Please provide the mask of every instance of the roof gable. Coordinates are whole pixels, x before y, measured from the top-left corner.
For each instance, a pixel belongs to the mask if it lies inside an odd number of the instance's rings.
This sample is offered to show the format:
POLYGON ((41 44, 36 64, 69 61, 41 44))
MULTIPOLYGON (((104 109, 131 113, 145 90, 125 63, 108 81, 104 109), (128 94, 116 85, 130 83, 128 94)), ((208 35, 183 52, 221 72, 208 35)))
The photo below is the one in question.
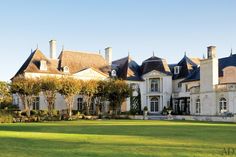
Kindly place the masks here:
POLYGON ((54 74, 58 74, 61 72, 58 69, 58 61, 56 60, 51 60, 46 57, 39 49, 36 49, 35 51, 30 54, 30 55, 18 71, 15 75, 14 77, 24 74, 25 72, 36 73, 47 73, 54 74), (38 68, 40 68, 40 61, 42 60, 46 60, 47 70, 42 71, 38 68))
POLYGON ((109 77, 109 75, 107 75, 94 68, 88 68, 84 69, 72 75, 79 78, 80 79, 84 80, 88 80, 92 79, 97 80, 105 79, 109 77))
POLYGON ((151 77, 162 76, 170 76, 168 74, 164 73, 161 72, 156 70, 153 70, 147 73, 142 76, 143 78, 147 77, 151 77))

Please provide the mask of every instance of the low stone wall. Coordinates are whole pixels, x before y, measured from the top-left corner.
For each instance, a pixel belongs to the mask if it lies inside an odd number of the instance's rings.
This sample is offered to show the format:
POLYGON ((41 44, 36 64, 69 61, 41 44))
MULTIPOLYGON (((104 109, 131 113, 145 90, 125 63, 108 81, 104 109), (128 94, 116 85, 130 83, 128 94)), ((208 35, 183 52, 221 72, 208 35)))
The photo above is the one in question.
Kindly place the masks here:
MULTIPOLYGON (((147 118, 147 119, 152 120, 183 120, 202 121, 206 121, 223 122, 236 122, 236 115, 232 116, 211 116, 189 115, 173 115, 169 116, 159 115, 149 115, 147 118)), ((142 115, 137 115, 133 116, 129 116, 130 119, 135 119, 140 120, 144 119, 144 116, 142 115)))
POLYGON ((184 115, 186 116, 180 115, 175 115, 171 117, 173 118, 171 119, 176 120, 188 120, 203 121, 207 121, 222 122, 236 122, 236 115, 232 116, 228 117, 230 116, 190 116, 184 115))

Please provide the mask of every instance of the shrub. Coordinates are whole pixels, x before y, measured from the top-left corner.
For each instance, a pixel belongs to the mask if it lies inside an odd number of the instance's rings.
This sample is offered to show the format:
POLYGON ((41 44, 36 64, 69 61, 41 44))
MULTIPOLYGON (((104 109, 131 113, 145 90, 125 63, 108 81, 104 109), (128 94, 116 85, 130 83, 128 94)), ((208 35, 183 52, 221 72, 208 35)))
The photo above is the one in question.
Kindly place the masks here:
POLYGON ((0 123, 12 123, 13 121, 13 117, 9 112, 5 111, 0 111, 0 123))
POLYGON ((27 116, 27 115, 26 111, 22 111, 21 114, 21 116, 27 116))
POLYGON ((59 111, 54 109, 53 111, 52 109, 52 116, 58 116, 59 112, 59 111))
POLYGON ((143 110, 144 111, 148 111, 148 107, 146 105, 143 110))
POLYGON ((135 115, 139 112, 135 109, 130 109, 130 113, 131 115, 135 115))
POLYGON ((40 110, 39 112, 39 116, 47 116, 48 115, 48 111, 46 110, 40 110))
POLYGON ((168 112, 166 107, 164 106, 163 110, 162 111, 162 115, 167 115, 168 112))
POLYGON ((36 110, 31 110, 30 113, 30 115, 35 116, 33 115, 38 115, 38 111, 36 110))

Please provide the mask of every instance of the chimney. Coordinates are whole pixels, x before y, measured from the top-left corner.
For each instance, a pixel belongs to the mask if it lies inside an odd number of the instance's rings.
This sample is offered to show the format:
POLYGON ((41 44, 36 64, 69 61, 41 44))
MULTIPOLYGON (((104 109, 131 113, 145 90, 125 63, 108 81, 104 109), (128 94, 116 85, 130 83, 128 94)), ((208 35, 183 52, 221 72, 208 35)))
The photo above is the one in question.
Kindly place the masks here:
POLYGON ((105 47, 105 59, 110 66, 112 63, 112 48, 111 47, 107 47, 106 49, 105 47))
POLYGON ((207 59, 211 59, 216 57, 216 46, 211 46, 207 47, 207 59))
POLYGON ((56 59, 56 40, 51 40, 49 41, 50 49, 50 58, 52 59, 56 59))

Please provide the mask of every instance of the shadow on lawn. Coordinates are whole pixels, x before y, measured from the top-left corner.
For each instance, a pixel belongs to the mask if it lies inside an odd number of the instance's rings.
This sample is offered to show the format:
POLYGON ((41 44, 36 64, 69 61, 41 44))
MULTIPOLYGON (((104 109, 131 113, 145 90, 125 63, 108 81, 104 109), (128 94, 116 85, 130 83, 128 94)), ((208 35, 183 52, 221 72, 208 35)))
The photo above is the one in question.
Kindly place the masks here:
POLYGON ((130 157, 131 156, 136 156, 140 157, 145 156, 160 156, 164 151, 164 154, 170 154, 167 156, 187 156, 192 156, 196 151, 200 154, 217 154, 221 153, 221 149, 214 147, 210 149, 205 147, 195 147, 193 146, 189 147, 182 145, 169 145, 149 144, 145 145, 136 143, 138 144, 112 143, 93 143, 81 141, 75 142, 62 141, 41 139, 36 139, 14 138, 4 138, 6 137, 0 139, 1 148, 1 152, 0 156, 6 157, 7 155, 20 157, 23 156, 27 157, 48 156, 52 157, 57 156, 67 156, 71 157, 78 156, 95 156, 100 157, 111 156, 115 157, 121 156, 125 157, 126 156, 130 157))
POLYGON ((136 136, 144 136, 154 138, 165 138, 170 139, 172 138, 180 140, 190 139, 197 140, 207 140, 211 142, 217 142, 230 143, 234 144, 236 140, 236 133, 235 135, 236 126, 219 126, 183 125, 129 125, 83 125, 69 125, 71 124, 65 125, 44 125, 43 122, 41 126, 41 124, 33 125, 35 124, 23 125, 6 125, 0 126, 0 131, 6 131, 29 132, 53 133, 76 134, 81 134, 104 135, 113 135, 136 136))

